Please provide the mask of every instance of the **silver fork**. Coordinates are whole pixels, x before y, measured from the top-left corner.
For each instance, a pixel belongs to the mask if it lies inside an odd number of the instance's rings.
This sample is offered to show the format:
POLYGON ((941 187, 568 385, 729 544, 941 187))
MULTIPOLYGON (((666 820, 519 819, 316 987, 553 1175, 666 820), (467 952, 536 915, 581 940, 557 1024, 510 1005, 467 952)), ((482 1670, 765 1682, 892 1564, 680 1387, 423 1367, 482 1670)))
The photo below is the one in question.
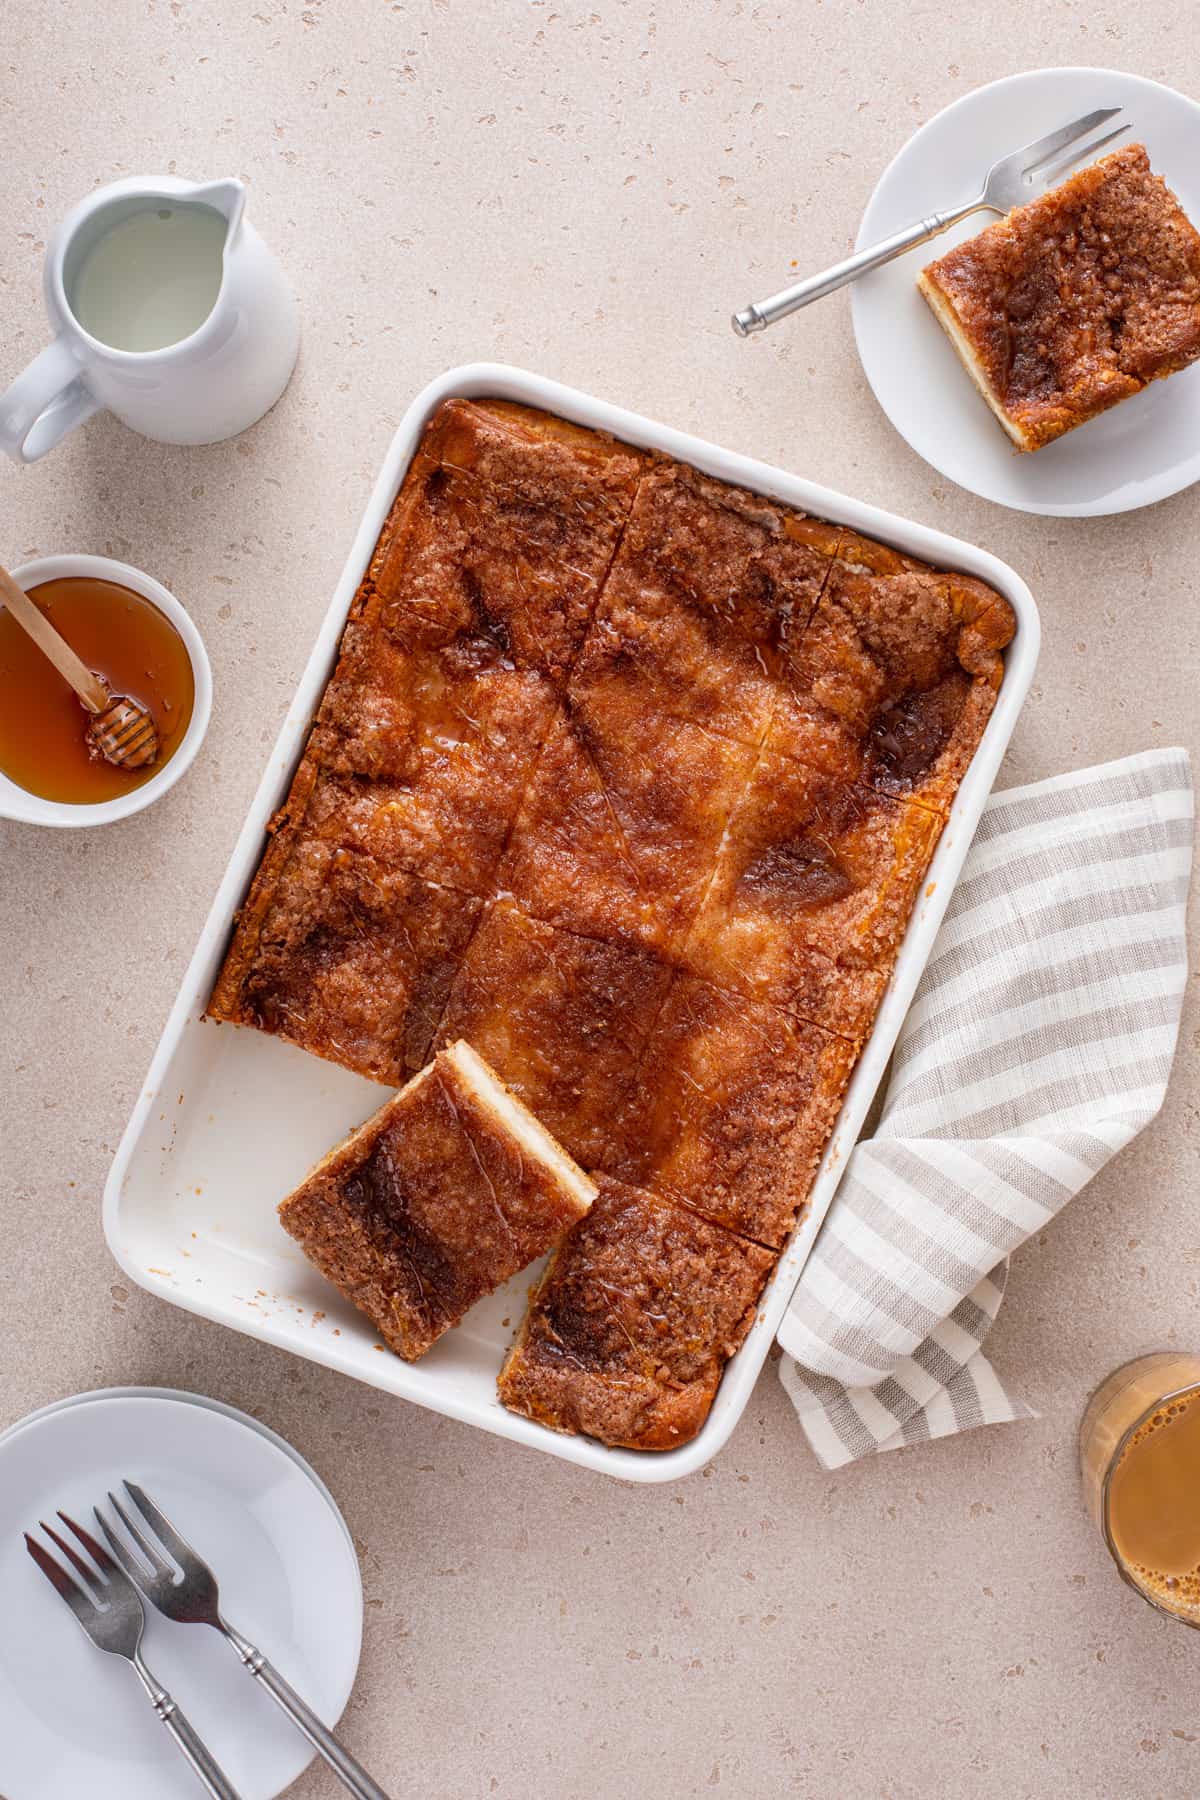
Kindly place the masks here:
POLYGON ((39 1526, 75 1571, 78 1581, 28 1532, 23 1535, 30 1555, 68 1606, 93 1643, 102 1650, 130 1661, 159 1716, 210 1795, 217 1800, 239 1800, 238 1794, 168 1692, 151 1673, 139 1652, 146 1617, 141 1597, 125 1573, 87 1531, 60 1510, 57 1516, 90 1555, 95 1566, 90 1568, 68 1542, 42 1520, 39 1526))
POLYGON ((1065 173, 1128 130, 1128 123, 1087 144, 1079 142, 1090 132, 1120 114, 1120 107, 1095 110, 994 163, 977 197, 946 212, 935 213, 839 263, 733 315, 734 332, 743 337, 759 331, 941 233, 978 210, 989 210, 1003 214, 1047 191, 1065 173))
POLYGON ((141 1487, 126 1479, 123 1486, 153 1536, 147 1536, 110 1490, 106 1498, 144 1561, 144 1565, 120 1538, 98 1508, 94 1509, 96 1519, 119 1563, 160 1611, 176 1621, 209 1625, 220 1631, 233 1647, 245 1667, 256 1677, 358 1800, 388 1800, 388 1796, 344 1748, 258 1648, 221 1617, 217 1579, 210 1567, 178 1532, 141 1487), (181 1580, 162 1553, 164 1549, 180 1571, 181 1580))

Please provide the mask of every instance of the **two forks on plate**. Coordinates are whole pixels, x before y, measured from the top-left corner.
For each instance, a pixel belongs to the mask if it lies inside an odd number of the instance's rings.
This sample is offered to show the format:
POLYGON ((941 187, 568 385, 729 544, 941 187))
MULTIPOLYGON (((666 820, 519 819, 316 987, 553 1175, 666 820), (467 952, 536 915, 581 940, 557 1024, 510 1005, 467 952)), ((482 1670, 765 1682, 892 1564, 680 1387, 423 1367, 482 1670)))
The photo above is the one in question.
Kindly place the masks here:
POLYGON ((218 1800, 239 1800, 238 1793, 167 1690, 152 1674, 140 1652, 146 1617, 143 1595, 165 1616, 180 1623, 205 1625, 220 1631, 243 1663, 359 1800, 389 1800, 385 1793, 336 1739, 262 1652, 222 1616, 216 1575, 138 1483, 124 1481, 129 1511, 110 1490, 106 1499, 119 1526, 96 1506, 94 1520, 108 1547, 63 1511, 56 1516, 87 1557, 44 1520, 39 1527, 58 1552, 62 1562, 33 1534, 24 1533, 29 1553, 97 1648, 129 1661, 158 1715, 208 1793, 218 1800))

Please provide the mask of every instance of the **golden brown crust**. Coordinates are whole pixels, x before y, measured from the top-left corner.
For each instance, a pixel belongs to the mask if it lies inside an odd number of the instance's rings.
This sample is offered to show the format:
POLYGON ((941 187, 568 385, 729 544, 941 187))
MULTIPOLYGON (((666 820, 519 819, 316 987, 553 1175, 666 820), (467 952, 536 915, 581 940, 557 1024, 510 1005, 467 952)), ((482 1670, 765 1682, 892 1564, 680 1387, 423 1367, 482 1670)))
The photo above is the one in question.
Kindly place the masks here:
POLYGON ((506 1127, 490 1094, 446 1051, 330 1155, 280 1204, 280 1221, 324 1275, 370 1319, 390 1347, 407 1360, 415 1360, 472 1305, 548 1249, 586 1211, 582 1173, 572 1185, 559 1169, 506 1127))
POLYGON ((211 1017, 256 1027, 378 1081, 400 1083, 425 1062, 452 982, 482 902, 309 835, 298 841, 278 875, 253 893, 208 1012, 211 1017))
POLYGON ((761 742, 792 647, 799 642, 828 577, 837 530, 670 464, 643 477, 625 534, 594 618, 575 680, 583 685, 606 682, 623 685, 641 708, 685 720, 755 747, 761 742))
POLYGON ((305 756, 298 767, 284 804, 268 823, 266 846, 247 895, 235 918, 232 938, 207 1007, 207 1016, 217 1020, 243 1022, 242 986, 255 960, 263 925, 282 875, 293 850, 298 829, 304 817, 318 773, 316 762, 305 756))
MULTIPOLYGON (((285 804, 269 827, 270 841, 243 907, 208 1010, 212 1018, 260 1026, 381 1079, 401 1078, 423 1062, 455 967, 492 877, 540 743, 556 713, 553 682, 563 677, 576 653, 645 462, 637 453, 524 408, 453 400, 434 415, 395 502, 350 613, 336 669, 285 804), (393 889, 409 888, 414 917, 389 904, 390 926, 402 941, 394 955, 370 957, 361 949, 357 903, 337 906, 321 893, 321 871, 335 850, 361 854, 355 886, 369 893, 381 870, 393 889), (363 983, 399 981, 411 990, 421 1029, 406 1028, 404 1053, 391 1041, 367 1042, 371 997, 351 979, 358 969, 363 983), (265 927, 290 950, 306 943, 299 971, 262 936, 265 927), (313 977, 321 959, 344 966, 341 985, 313 977), (331 939, 340 928, 350 940, 340 948, 331 939), (427 979, 418 966, 425 955, 433 966, 427 979)), ((376 1004, 381 1034, 404 1001, 396 996, 376 1004)), ((381 908, 369 904, 373 937, 381 908)))
POLYGON ((975 578, 938 572, 846 534, 820 602, 790 662, 791 682, 775 711, 772 745, 832 776, 947 812, 993 709, 1003 674, 1002 652, 1015 634, 1016 619, 1007 601, 975 578))
POLYGON ((343 743, 322 724, 315 728, 310 748, 320 767, 305 820, 305 829, 376 856, 388 866, 410 868, 425 878, 476 896, 487 893, 542 739, 558 710, 547 685, 535 674, 508 669, 480 671, 469 684, 456 684, 456 703, 442 724, 436 719, 437 703, 414 668, 408 689, 422 715, 413 732, 406 767, 389 776, 366 771, 341 752, 343 743))
MULTIPOLYGON (((709 891, 683 952, 689 965, 723 984, 791 1008, 813 978, 813 965, 887 974, 942 827, 940 817, 930 809, 832 779, 774 749, 771 733, 726 835, 709 891)), ((829 1006, 819 1022, 853 1037, 856 1028, 836 1013, 836 988, 829 985, 829 1006)))
MULTIPOLYGON (((426 879, 390 852, 386 800, 353 786, 346 792, 310 752, 301 761, 284 806, 272 822, 266 851, 237 919, 232 940, 206 1011, 215 1020, 255 1027, 377 1080, 401 1082, 425 1063, 454 973, 479 915, 481 901, 447 882, 426 879)), ((465 817, 458 835, 445 839, 464 857, 478 847, 484 828, 477 811, 473 835, 465 817)), ((454 862, 428 854, 423 860, 439 874, 456 874, 454 862)), ((506 824, 493 830, 494 861, 506 824)))
MULTIPOLYGON (((438 1042, 471 1041, 580 1161, 641 1185, 607 1184, 608 1207, 574 1231, 501 1383, 504 1401, 554 1425, 641 1447, 670 1448, 698 1431, 778 1247, 798 1217, 952 796, 992 708, 1014 622, 1006 602, 985 585, 518 405, 450 401, 432 418, 351 610, 336 670, 243 909, 210 1008, 212 1016, 257 1026, 378 1079, 401 1083, 438 1042)), ((425 1226, 389 1214, 376 1172, 333 1200, 320 1170, 289 1203, 288 1220, 321 1265, 411 1355, 474 1295, 483 1267, 416 1180, 425 1226), (404 1269, 418 1277, 418 1301, 397 1302, 404 1269)), ((422 1151, 434 1189, 444 1157, 432 1139, 422 1151)), ((485 1233, 471 1242, 493 1272, 498 1252, 485 1233)))
POLYGON ((326 693, 306 754, 321 768, 356 785, 365 799, 377 798, 410 821, 411 838, 397 840, 393 855, 431 878, 484 884, 493 870, 499 846, 492 847, 491 836, 500 827, 500 844, 512 819, 536 752, 555 713, 553 686, 534 670, 518 669, 480 640, 461 639, 439 649, 401 651, 360 620, 351 630, 375 646, 371 676, 365 675, 358 637, 348 633, 335 677, 326 693), (456 869, 463 852, 461 824, 472 830, 478 813, 490 838, 485 853, 456 869))
POLYGON ((534 1297, 519 1336, 502 1369, 498 1388, 504 1405, 556 1430, 589 1434, 611 1445, 658 1451, 673 1449, 695 1437, 708 1413, 726 1360, 741 1344, 752 1322, 758 1298, 774 1256, 679 1206, 605 1177, 588 1219, 564 1240, 534 1297))
POLYGON ((534 770, 496 882, 530 914, 578 934, 640 947, 667 956, 683 937, 702 900, 725 825, 753 765, 754 751, 689 721, 668 718, 643 707, 639 695, 622 682, 588 671, 570 684, 566 711, 549 733, 534 770))
POLYGON ((365 624, 378 627, 405 649, 437 649, 462 639, 483 642, 521 668, 535 669, 556 682, 565 676, 582 641, 598 590, 619 540, 646 458, 595 433, 563 429, 566 424, 530 409, 485 402, 448 400, 434 414, 386 528, 386 543, 373 561, 368 578, 373 592, 362 610, 365 624))
POLYGON ((634 947, 577 936, 528 917, 509 901, 493 903, 476 930, 452 988, 439 1036, 443 1042, 463 1037, 474 1046, 577 1161, 587 1168, 612 1168, 622 1152, 620 1119, 634 1092, 639 1061, 670 985, 671 971, 661 960, 634 947))
POLYGON ((725 993, 694 977, 676 979, 642 1056, 637 1087, 617 1135, 624 1157, 616 1172, 630 1182, 677 1199, 730 1230, 779 1250, 793 1230, 807 1197, 815 1169, 835 1121, 859 1046, 760 1002, 725 993))
POLYGON ((1119 149, 949 252, 923 270, 919 285, 984 393, 1021 450, 1034 450, 1200 356, 1200 238, 1169 188, 1152 172, 1144 145, 1136 144, 1119 149))

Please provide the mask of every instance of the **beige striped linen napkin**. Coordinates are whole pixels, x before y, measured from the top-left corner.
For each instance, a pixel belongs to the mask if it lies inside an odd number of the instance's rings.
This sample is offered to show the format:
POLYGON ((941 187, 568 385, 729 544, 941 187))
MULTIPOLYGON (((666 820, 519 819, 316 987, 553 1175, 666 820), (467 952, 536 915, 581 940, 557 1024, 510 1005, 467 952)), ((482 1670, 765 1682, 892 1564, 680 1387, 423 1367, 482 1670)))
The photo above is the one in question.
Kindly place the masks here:
POLYGON ((857 1145, 779 1331, 781 1378, 818 1460, 830 1469, 874 1452, 1035 1414, 1006 1389, 981 1348, 1003 1297, 1009 1254, 1040 1228, 1155 1116, 1162 1102, 1174 1052, 1187 969, 1184 918, 1192 853, 1193 795, 1187 752, 1170 748, 1004 792, 990 799, 896 1048, 875 1135, 857 1145))

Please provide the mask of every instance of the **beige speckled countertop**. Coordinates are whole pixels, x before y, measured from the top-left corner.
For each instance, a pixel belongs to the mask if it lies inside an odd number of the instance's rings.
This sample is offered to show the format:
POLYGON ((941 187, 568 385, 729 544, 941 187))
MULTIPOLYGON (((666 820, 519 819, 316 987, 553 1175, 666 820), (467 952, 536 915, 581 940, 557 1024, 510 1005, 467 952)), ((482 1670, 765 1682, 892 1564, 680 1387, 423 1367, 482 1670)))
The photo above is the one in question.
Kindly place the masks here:
MULTIPOLYGON (((392 430, 414 390, 439 369, 483 354, 522 363, 991 547, 1026 574, 1043 608, 1042 666, 1006 766, 1007 783, 1197 735, 1199 523, 1195 490, 1144 512, 1088 523, 1020 517, 965 495, 913 456, 878 412, 855 359, 845 294, 748 345, 731 335, 727 314, 787 270, 844 254, 879 170, 917 125, 968 88, 1025 66, 1111 63, 1200 90, 1200 28, 1170 0, 1044 0, 964 14, 920 0, 687 1, 125 0, 83 9, 25 0, 7 10, 0 53, 0 385, 41 346, 40 253, 54 221, 91 185, 133 172, 244 176, 252 218, 281 256, 301 298, 306 335, 294 384, 271 416, 240 440, 206 450, 161 449, 100 416, 36 468, 0 467, 1 553, 9 562, 63 548, 111 552, 156 573, 183 599, 207 637, 217 686, 212 730, 197 766, 165 802, 125 825, 74 836, 9 825, 0 832, 4 1185, 0 1299, 0 1427, 61 1394, 108 1383, 155 1382, 199 1389, 246 1408, 291 1438, 333 1485, 360 1548, 367 1599, 364 1657, 344 1728, 353 1747, 396 1795, 622 1800, 732 1793, 896 1800, 985 1796, 1194 1796, 1200 1789, 1195 1638, 1144 1606, 1117 1581, 1078 1506, 1073 1437, 1086 1392, 1115 1362, 1146 1348, 1200 1340, 1200 1091, 1194 1002, 1164 1115, 1017 1261, 992 1350, 1044 1417, 822 1474, 804 1448, 772 1365, 716 1464, 678 1486, 630 1490, 459 1426, 171 1309, 121 1279, 101 1238, 98 1201, 106 1169, 392 430)), ((319 1768, 296 1784, 297 1800, 341 1792, 319 1768)))

